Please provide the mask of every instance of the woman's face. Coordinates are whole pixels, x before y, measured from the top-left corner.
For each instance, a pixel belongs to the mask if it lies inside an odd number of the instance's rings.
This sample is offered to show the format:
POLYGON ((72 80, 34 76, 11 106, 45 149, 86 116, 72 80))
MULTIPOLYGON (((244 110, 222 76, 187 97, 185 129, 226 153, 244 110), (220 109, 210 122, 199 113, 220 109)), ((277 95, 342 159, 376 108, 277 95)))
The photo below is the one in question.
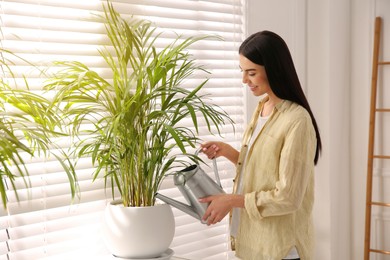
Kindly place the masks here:
POLYGON ((243 55, 239 55, 239 63, 243 74, 242 77, 242 82, 248 86, 254 96, 260 96, 267 93, 271 93, 271 90, 265 70, 264 66, 259 65, 252 62, 243 55))

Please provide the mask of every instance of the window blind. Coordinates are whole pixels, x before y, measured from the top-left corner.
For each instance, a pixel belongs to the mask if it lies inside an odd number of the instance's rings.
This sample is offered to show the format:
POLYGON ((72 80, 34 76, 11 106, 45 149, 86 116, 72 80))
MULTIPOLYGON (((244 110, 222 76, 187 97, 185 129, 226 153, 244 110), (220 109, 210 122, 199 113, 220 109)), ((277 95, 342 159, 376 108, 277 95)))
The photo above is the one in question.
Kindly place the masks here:
MULTIPOLYGON (((8 192, 8 210, 0 210, 0 259, 110 259, 100 236, 100 224, 106 203, 111 200, 110 191, 105 192, 103 180, 91 181, 93 167, 87 157, 78 164, 77 172, 80 186, 80 196, 72 204, 67 177, 56 160, 49 158, 35 158, 30 160, 28 166, 32 188, 26 190, 22 180, 15 181, 21 201, 17 202, 12 190, 8 192)), ((238 64, 237 50, 244 36, 244 0, 210 0, 206 1, 186 0, 116 0, 112 2, 117 11, 123 15, 133 15, 145 17, 153 22, 163 31, 164 41, 169 42, 177 33, 186 36, 202 34, 215 34, 223 37, 224 41, 208 40, 197 43, 189 52, 210 72, 209 81, 203 90, 213 102, 226 110, 235 122, 235 128, 227 127, 223 129, 223 138, 206 134, 205 128, 200 134, 203 140, 211 140, 220 139, 239 149, 244 123, 244 91, 241 84, 241 75, 238 64)), ((0 4, 1 46, 34 63, 44 65, 53 60, 77 60, 85 63, 93 69, 104 71, 103 62, 97 51, 100 46, 109 42, 104 35, 104 26, 93 18, 93 14, 102 11, 102 1, 94 0, 83 1, 77 0, 18 0, 8 1, 2 0, 0 4)), ((192 259, 226 259, 229 248, 229 233, 227 219, 216 225, 209 227, 174 208, 176 227, 175 236, 171 247, 177 255, 192 259)), ((31 68, 16 60, 12 68, 18 75, 27 74, 31 91, 40 92, 42 83, 45 79, 31 68)), ((227 192, 231 192, 234 167, 226 160, 220 157, 217 161, 222 184, 227 192)), ((179 191, 167 177, 161 188, 163 193, 176 199, 184 201, 179 191)), ((67 147, 68 140, 53 140, 58 146, 67 147)), ((204 75, 196 75, 190 80, 202 82, 204 75)), ((201 167, 213 177, 212 167, 201 167)), ((22 77, 15 82, 22 82, 22 77)))

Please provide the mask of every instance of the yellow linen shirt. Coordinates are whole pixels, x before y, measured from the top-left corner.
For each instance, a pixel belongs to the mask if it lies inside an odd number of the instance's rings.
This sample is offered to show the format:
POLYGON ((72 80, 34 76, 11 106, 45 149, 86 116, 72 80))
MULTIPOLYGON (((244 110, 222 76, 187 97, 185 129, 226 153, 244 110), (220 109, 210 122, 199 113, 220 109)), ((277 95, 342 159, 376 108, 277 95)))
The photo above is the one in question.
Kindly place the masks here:
POLYGON ((301 105, 285 100, 276 105, 270 117, 248 151, 248 143, 255 127, 261 110, 267 98, 260 102, 244 135, 241 149, 237 165, 237 180, 241 171, 243 175, 243 194, 245 194, 245 208, 241 210, 240 222, 235 244, 237 257, 246 260, 279 260, 286 256, 291 248, 295 245, 302 260, 313 259, 314 237, 312 218, 312 211, 314 200, 314 160, 317 142, 314 128, 309 113, 301 105), (248 154, 245 164, 245 169, 241 169, 247 152, 248 154))

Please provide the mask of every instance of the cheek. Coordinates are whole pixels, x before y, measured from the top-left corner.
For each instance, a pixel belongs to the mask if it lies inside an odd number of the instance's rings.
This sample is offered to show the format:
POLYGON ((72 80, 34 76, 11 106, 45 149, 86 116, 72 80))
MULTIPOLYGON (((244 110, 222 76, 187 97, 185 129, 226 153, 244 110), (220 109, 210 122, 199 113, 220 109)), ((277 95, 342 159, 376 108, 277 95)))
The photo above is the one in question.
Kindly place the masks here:
POLYGON ((264 74, 259 77, 262 79, 260 79, 263 84, 269 85, 268 79, 266 75, 264 74))
POLYGON ((257 76, 259 77, 256 77, 255 81, 257 85, 268 85, 268 81, 266 77, 262 76, 257 76))

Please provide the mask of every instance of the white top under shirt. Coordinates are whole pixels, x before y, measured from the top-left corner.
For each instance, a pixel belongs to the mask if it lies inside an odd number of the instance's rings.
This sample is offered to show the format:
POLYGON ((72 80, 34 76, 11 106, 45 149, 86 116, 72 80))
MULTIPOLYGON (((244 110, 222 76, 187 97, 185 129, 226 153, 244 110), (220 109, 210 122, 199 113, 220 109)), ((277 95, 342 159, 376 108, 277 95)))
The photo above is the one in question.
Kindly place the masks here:
MULTIPOLYGON (((254 141, 259 134, 269 117, 270 116, 263 117, 261 116, 260 115, 255 129, 251 137, 250 141, 248 145, 248 150, 250 149, 253 144, 254 141)), ((232 219, 230 227, 230 232, 233 237, 235 237, 237 233, 240 217, 240 208, 233 208, 232 215, 232 219)), ((294 259, 299 258, 299 256, 295 246, 290 250, 290 251, 287 256, 282 259, 294 259)), ((242 194, 242 178, 243 174, 240 174, 240 176, 238 180, 237 190, 236 194, 242 194)), ((246 158, 245 158, 244 163, 245 165, 246 159, 246 158)), ((244 168, 244 164, 242 168, 243 170, 244 168)))

